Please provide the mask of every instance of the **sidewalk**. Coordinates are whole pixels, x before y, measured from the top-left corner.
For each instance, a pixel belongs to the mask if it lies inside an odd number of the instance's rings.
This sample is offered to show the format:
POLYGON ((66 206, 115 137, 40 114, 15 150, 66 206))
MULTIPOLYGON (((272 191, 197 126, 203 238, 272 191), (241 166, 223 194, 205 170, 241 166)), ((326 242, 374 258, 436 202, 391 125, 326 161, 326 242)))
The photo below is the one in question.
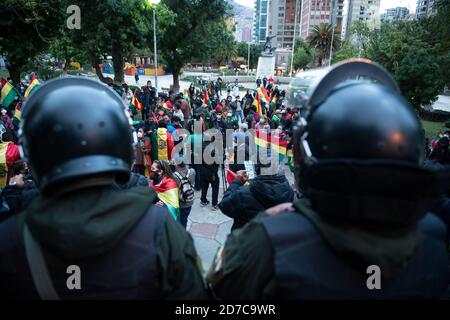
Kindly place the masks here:
MULTIPOLYGON (((197 252, 201 258, 204 272, 207 272, 219 247, 224 244, 233 224, 233 219, 230 218, 222 214, 220 210, 212 211, 212 207, 210 203, 207 207, 200 207, 200 201, 201 191, 195 193, 195 198, 194 202, 187 226, 190 233, 192 235, 197 252)), ((287 178, 292 185, 294 182, 294 177, 287 166, 284 166, 284 171, 287 178)), ((222 198, 224 193, 222 179, 222 171, 219 170, 220 185, 219 194, 219 203, 222 198)), ((209 187, 207 199, 211 202, 212 189, 209 187)))
MULTIPOLYGON (((194 203, 188 222, 188 230, 193 237, 196 249, 202 260, 203 269, 206 272, 211 264, 218 249, 223 243, 224 245, 227 236, 230 232, 233 221, 234 220, 222 214, 220 210, 214 211, 213 212, 211 204, 205 207, 200 207, 200 201, 201 191, 196 191, 194 203)), ((219 174, 220 179, 219 196, 219 203, 222 198, 224 193, 222 179, 222 172, 220 169, 219 174)), ((208 193, 207 200, 211 202, 212 190, 210 186, 208 193)))

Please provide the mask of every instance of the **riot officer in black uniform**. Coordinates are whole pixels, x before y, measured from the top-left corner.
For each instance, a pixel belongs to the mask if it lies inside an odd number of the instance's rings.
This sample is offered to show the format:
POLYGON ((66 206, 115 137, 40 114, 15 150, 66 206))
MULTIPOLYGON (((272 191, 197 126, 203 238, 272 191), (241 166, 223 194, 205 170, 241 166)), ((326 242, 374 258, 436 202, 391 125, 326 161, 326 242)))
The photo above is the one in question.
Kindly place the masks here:
POLYGON ((51 81, 43 85, 31 95, 24 108, 22 129, 20 141, 24 156, 28 159, 34 176, 40 187, 40 194, 23 213, 8 220, 0 225, 0 293, 10 298, 77 299, 175 299, 205 298, 205 289, 192 239, 157 200, 156 194, 147 186, 138 186, 122 190, 116 186, 129 181, 130 169, 133 159, 133 133, 122 100, 115 92, 98 82, 82 78, 64 78, 51 81))
POLYGON ((422 168, 424 138, 419 121, 409 105, 400 95, 396 84, 385 70, 375 64, 357 60, 338 65, 322 79, 310 97, 303 124, 296 133, 294 145, 297 184, 305 198, 267 210, 240 230, 232 233, 214 260, 207 279, 219 298, 248 299, 272 298, 281 299, 360 299, 439 298, 444 294, 449 283, 448 257, 445 227, 435 215, 428 213, 434 200, 447 189, 449 178, 448 170, 440 172, 422 168), (377 83, 343 80, 357 76, 372 76, 377 83))

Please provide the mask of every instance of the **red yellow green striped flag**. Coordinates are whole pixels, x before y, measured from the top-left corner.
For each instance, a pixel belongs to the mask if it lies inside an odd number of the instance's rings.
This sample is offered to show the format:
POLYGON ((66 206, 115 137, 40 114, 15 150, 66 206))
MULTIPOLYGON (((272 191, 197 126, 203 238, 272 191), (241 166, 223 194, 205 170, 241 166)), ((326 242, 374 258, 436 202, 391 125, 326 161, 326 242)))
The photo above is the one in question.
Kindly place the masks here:
POLYGON ((204 89, 204 95, 203 100, 204 104, 208 104, 209 100, 208 92, 207 91, 206 86, 204 89))
POLYGON ((1 101, 2 105, 6 108, 8 108, 10 104, 14 101, 17 96, 17 93, 15 89, 9 82, 2 78, 1 81, 2 88, 1 91, 1 101))
POLYGON ((263 112, 261 103, 259 99, 259 94, 256 94, 256 95, 253 101, 252 105, 256 107, 257 114, 258 113, 261 117, 263 114, 263 112))
POLYGON ((40 84, 38 80, 35 75, 33 75, 30 83, 28 87, 25 92, 24 97, 26 100, 28 97, 40 84))
POLYGON ((257 147, 266 148, 270 147, 273 151, 279 155, 279 159, 282 160, 287 154, 287 142, 286 140, 282 140, 279 136, 275 134, 271 134, 271 135, 267 133, 262 130, 257 130, 255 136, 255 143, 257 147))
POLYGON ((144 109, 142 103, 140 102, 139 101, 136 97, 136 88, 134 91, 134 95, 131 101, 131 105, 137 110, 142 111, 144 109))
POLYGON ((163 177, 162 181, 158 185, 153 185, 153 180, 149 185, 156 191, 160 200, 165 203, 170 213, 175 220, 179 221, 180 216, 179 203, 179 191, 177 183, 172 179, 166 178, 168 177, 163 177))
POLYGON ((271 101, 266 89, 261 84, 261 86, 258 90, 258 94, 260 98, 260 101, 265 103, 268 106, 271 101))
POLYGON ((15 109, 14 118, 20 121, 21 120, 21 116, 22 112, 21 111, 21 104, 19 103, 17 103, 15 109))

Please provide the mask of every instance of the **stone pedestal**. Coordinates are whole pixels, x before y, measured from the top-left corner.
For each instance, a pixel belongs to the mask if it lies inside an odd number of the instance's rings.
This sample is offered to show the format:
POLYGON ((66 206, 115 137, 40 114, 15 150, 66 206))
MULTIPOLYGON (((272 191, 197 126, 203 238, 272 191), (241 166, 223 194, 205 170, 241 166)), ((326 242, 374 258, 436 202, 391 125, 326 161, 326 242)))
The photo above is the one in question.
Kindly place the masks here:
POLYGON ((256 79, 260 78, 261 79, 265 78, 273 77, 275 72, 275 56, 271 55, 273 56, 263 56, 259 57, 258 62, 256 77, 256 79))

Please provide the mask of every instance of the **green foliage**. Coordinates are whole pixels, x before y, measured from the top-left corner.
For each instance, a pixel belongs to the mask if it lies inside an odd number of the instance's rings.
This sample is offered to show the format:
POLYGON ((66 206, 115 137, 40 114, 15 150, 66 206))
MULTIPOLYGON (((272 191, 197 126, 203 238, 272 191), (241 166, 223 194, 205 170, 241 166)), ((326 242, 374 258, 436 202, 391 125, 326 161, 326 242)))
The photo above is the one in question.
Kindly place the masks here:
POLYGON ((339 47, 341 42, 339 34, 335 32, 333 33, 333 29, 331 24, 321 24, 320 26, 316 26, 312 29, 310 34, 307 39, 307 43, 316 50, 317 64, 322 67, 323 61, 329 59, 330 51, 332 45, 334 53, 339 47))
MULTIPOLYGON (((258 59, 261 55, 262 47, 262 45, 258 44, 250 44, 250 69, 256 69, 258 61, 258 59)), ((237 54, 239 57, 243 57, 247 62, 248 56, 248 43, 238 43, 237 48, 237 54)))
POLYGON ((158 45, 163 57, 164 61, 169 65, 173 72, 174 88, 179 90, 179 80, 178 78, 180 71, 186 63, 194 59, 203 60, 207 59, 217 49, 213 46, 215 34, 211 32, 215 30, 214 23, 223 23, 227 5, 226 0, 163 0, 158 6, 158 45))
POLYGON ((450 14, 449 7, 441 2, 437 8, 447 10, 429 18, 416 21, 398 21, 391 23, 383 23, 379 30, 371 30, 362 22, 358 21, 354 23, 350 29, 349 36, 340 49, 335 55, 334 62, 356 57, 368 58, 379 63, 392 73, 401 88, 402 93, 415 109, 419 109, 423 106, 433 104, 444 87, 445 83, 449 81, 450 65, 450 46, 446 46, 449 38, 448 34, 443 34, 440 29, 447 30, 450 23, 449 19, 444 19, 443 15, 450 14))
POLYGON ((20 74, 23 70, 24 65, 31 59, 48 48, 50 43, 59 33, 65 10, 62 10, 61 1, 53 0, 2 0, 0 15, 0 54, 6 58, 7 67, 14 82, 20 81, 20 74))
POLYGON ((293 61, 293 68, 296 69, 302 69, 306 67, 311 63, 312 63, 314 59, 314 55, 313 51, 301 38, 297 38, 295 44, 295 49, 293 61))
POLYGON ((85 52, 90 62, 94 67, 101 63, 99 57, 108 53, 112 56, 113 60, 115 80, 121 82, 124 80, 124 58, 129 56, 134 47, 144 47, 145 39, 144 37, 147 33, 148 28, 146 20, 151 16, 151 11, 148 10, 145 0, 92 0, 88 1, 82 0, 64 0, 66 5, 72 4, 80 6, 81 12, 81 30, 68 30, 72 42, 79 48, 85 52))

